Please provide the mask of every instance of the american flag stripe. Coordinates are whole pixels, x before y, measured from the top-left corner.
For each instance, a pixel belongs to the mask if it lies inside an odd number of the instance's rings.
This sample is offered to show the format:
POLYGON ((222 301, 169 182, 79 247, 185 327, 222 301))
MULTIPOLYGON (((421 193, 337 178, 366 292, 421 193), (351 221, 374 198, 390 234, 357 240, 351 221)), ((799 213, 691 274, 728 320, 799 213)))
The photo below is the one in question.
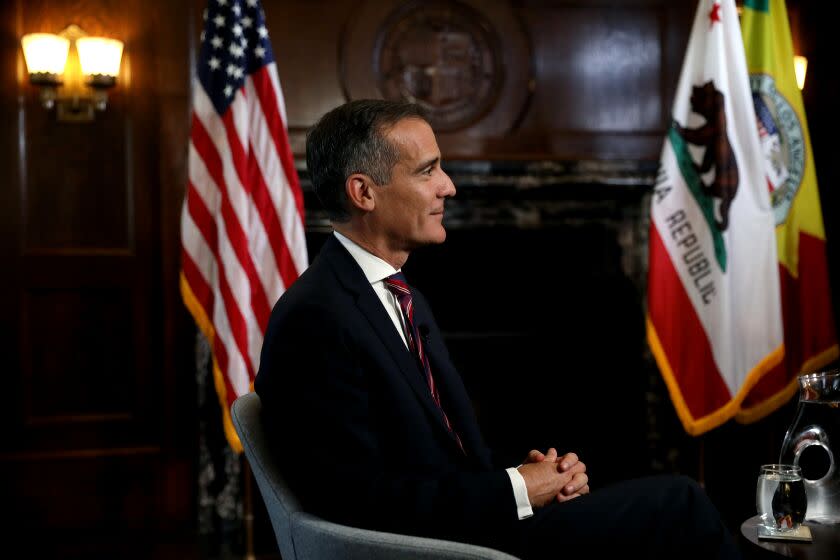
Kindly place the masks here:
POLYGON ((230 307, 231 294, 225 281, 219 281, 220 292, 225 302, 225 306, 217 306, 214 315, 213 322, 216 329, 216 337, 214 341, 214 346, 218 352, 220 345, 226 357, 225 376, 227 384, 236 390, 231 394, 241 394, 248 391, 250 379, 254 378, 254 374, 249 365, 247 354, 243 351, 242 344, 236 337, 237 328, 244 336, 244 327, 241 323, 232 325, 227 321, 241 319, 241 314, 237 318, 237 313, 231 313, 230 307))
POLYGON ((298 275, 276 213, 272 209, 273 203, 270 196, 270 192, 264 181, 264 176, 259 167, 259 163, 254 154, 254 148, 252 144, 248 157, 247 168, 248 177, 254 188, 251 194, 261 221, 264 227, 270 249, 269 251, 253 237, 252 249, 255 253, 265 252, 279 271, 280 275, 273 275, 269 278, 263 278, 264 282, 270 282, 266 286, 266 290, 271 293, 278 289, 282 292, 298 275))
MULTIPOLYGON (((246 80, 246 90, 249 95, 258 99, 260 111, 255 103, 252 113, 251 140, 260 166, 266 176, 276 176, 280 178, 280 184, 271 194, 274 209, 279 219, 283 233, 282 239, 291 247, 305 247, 305 234, 302 221, 296 218, 303 214, 303 195, 294 168, 292 153, 286 135, 278 133, 276 129, 284 122, 279 120, 278 100, 271 96, 264 76, 258 73, 255 80, 246 80)), ((288 272, 293 275, 292 282, 307 265, 306 252, 290 251, 288 259, 277 260, 289 268, 288 272)), ((266 72, 266 75, 275 75, 277 72, 266 72)), ((281 265, 281 272, 285 269, 281 265)))
MULTIPOLYGON (((215 360, 220 371, 229 371, 230 367, 227 352, 221 340, 218 337, 214 339, 213 351, 215 360)), ((222 379, 223 388, 226 394, 236 394, 236 391, 232 384, 229 376, 223 374, 222 379)))
MULTIPOLYGON (((225 315, 224 308, 220 314, 213 306, 217 295, 221 296, 225 305, 231 300, 225 297, 230 291, 223 276, 217 283, 217 290, 218 294, 214 294, 205 278, 213 278, 217 276, 215 268, 211 271, 201 271, 197 262, 190 253, 206 254, 214 251, 204 243, 204 238, 188 238, 185 234, 182 252, 182 261, 183 273, 186 281, 199 304, 202 311, 207 311, 202 320, 198 320, 200 325, 213 317, 213 324, 204 328, 212 333, 214 354, 220 367, 227 371, 229 367, 228 353, 225 348, 230 346, 231 334, 225 315)), ((188 227, 192 220, 190 215, 185 212, 184 222, 188 227)), ((205 258, 198 262, 217 262, 205 258)), ((244 370, 244 362, 240 361, 239 369, 244 370)), ((193 223, 193 228, 189 231, 198 231, 197 226, 193 223)), ((199 204, 197 208, 203 206, 199 204)))
POLYGON ((303 195, 298 183, 297 176, 294 172, 294 163, 287 135, 280 133, 282 125, 285 120, 285 110, 281 111, 282 107, 279 100, 272 94, 279 86, 276 70, 272 67, 263 71, 255 73, 249 81, 258 96, 266 123, 265 129, 269 132, 274 144, 275 154, 280 157, 284 171, 284 176, 294 183, 291 192, 292 196, 290 200, 294 200, 299 213, 303 213, 303 195))
MULTIPOLYGON (((186 201, 184 223, 192 226, 183 228, 182 236, 190 242, 184 245, 194 251, 200 251, 195 257, 195 262, 203 263, 206 267, 200 271, 205 278, 211 278, 215 267, 214 251, 218 244, 216 224, 204 200, 199 196, 192 196, 186 201), (202 239, 192 239, 200 235, 202 239)), ((188 187, 194 189, 192 180, 188 187)))
MULTIPOLYGON (((222 262, 227 270, 233 272, 232 278, 241 278, 245 276, 232 253, 225 226, 232 221, 230 208, 226 204, 204 164, 208 159, 201 158, 196 146, 202 144, 200 134, 195 134, 198 141, 193 146, 196 157, 191 160, 190 173, 190 192, 193 196, 187 198, 188 217, 194 220, 193 228, 186 227, 183 233, 185 248, 200 246, 197 241, 189 237, 191 232, 200 232, 206 244, 202 252, 202 257, 194 260, 204 263, 203 277, 218 284, 219 297, 231 291, 225 274, 218 271, 217 263, 222 262), (229 221, 221 223, 221 235, 218 235, 219 230, 210 210, 211 206, 204 203, 208 198, 217 201, 215 214, 222 220, 226 217, 229 221), (199 189, 194 185, 203 185, 199 189)), ((218 333, 225 341, 225 345, 230 346, 228 342, 231 338, 235 339, 240 350, 248 359, 248 364, 260 348, 249 348, 260 344, 249 344, 247 331, 241 318, 242 314, 233 297, 222 298, 223 305, 234 315, 232 322, 239 327, 239 332, 231 333, 227 328, 218 333)), ((247 295, 248 286, 236 285, 241 299, 247 295)), ((242 368, 253 371, 253 366, 242 368)))
POLYGON ((212 315, 215 296, 209 282, 217 273, 214 251, 211 247, 217 247, 215 223, 207 220, 209 213, 198 197, 190 197, 182 218, 182 236, 184 240, 182 250, 182 260, 189 258, 189 261, 182 262, 182 267, 193 289, 208 317, 212 315), (198 221, 193 220, 194 215, 198 221))
POLYGON ((233 249, 226 236, 220 236, 219 252, 217 256, 224 265, 219 274, 220 291, 225 302, 225 315, 230 325, 233 338, 245 364, 245 369, 253 379, 256 372, 261 344, 261 339, 256 339, 251 333, 256 332, 262 332, 253 309, 249 304, 252 300, 253 288, 245 271, 239 264, 233 249))
MULTIPOLYGON (((232 366, 225 342, 225 333, 228 332, 226 322, 219 323, 214 320, 215 330, 214 328, 215 335, 213 339, 212 349, 215 364, 213 369, 218 368, 220 372, 227 372, 227 374, 221 376, 221 380, 217 375, 215 382, 218 390, 223 391, 225 395, 229 395, 236 394, 236 390, 231 380, 231 376, 232 366)), ((238 366, 240 370, 242 362, 235 359, 236 354, 234 352, 234 366, 238 366)))
MULTIPOLYGON (((251 306, 257 318, 260 328, 264 331, 267 327, 270 310, 265 291, 263 279, 259 277, 251 255, 251 244, 254 240, 265 236, 265 232, 258 220, 250 220, 250 230, 246 233, 237 220, 238 216, 226 216, 225 220, 235 244, 237 258, 245 271, 251 287, 251 306)), ((238 136, 238 130, 233 121, 234 111, 229 111, 222 120, 228 135, 228 143, 233 167, 239 180, 239 185, 247 195, 254 185, 246 177, 247 161, 247 156, 238 136)), ((246 210, 249 215, 257 213, 252 210, 253 202, 246 198, 246 210)), ((230 106, 234 108, 242 106, 237 100, 230 106)), ((238 185, 229 185, 228 189, 235 189, 238 185)))
POLYGON ((240 223, 248 223, 248 198, 243 195, 244 190, 235 167, 224 122, 214 111, 213 105, 203 92, 199 91, 195 94, 194 104, 195 108, 193 118, 193 143, 200 152, 200 156, 210 172, 221 195, 227 195, 236 213, 237 219, 240 223), (196 128, 197 123, 201 125, 196 128))
MULTIPOLYGON (((263 330, 267 324, 269 310, 265 294, 261 284, 257 279, 257 274, 248 249, 248 239, 240 224, 231 202, 233 197, 228 195, 228 189, 224 185, 219 191, 221 198, 219 217, 221 221, 222 238, 228 240, 228 244, 220 243, 219 248, 231 247, 234 256, 226 259, 226 268, 234 271, 233 278, 238 279, 237 296, 240 301, 250 300, 253 312, 263 330)), ((198 119, 194 119, 193 134, 195 146, 202 161, 208 164, 207 169, 213 182, 217 184, 225 185, 223 168, 231 162, 222 163, 222 159, 215 149, 212 141, 198 119)), ((216 258, 225 249, 217 249, 215 253, 216 258)), ((235 333, 245 337, 247 333, 235 333)), ((237 326, 239 321, 232 321, 237 326)))
MULTIPOLYGON (((222 187, 221 192, 224 200, 231 204, 231 210, 235 211, 236 216, 225 216, 232 221, 229 226, 240 231, 230 231, 231 236, 242 249, 237 254, 243 266, 250 274, 253 268, 250 256, 245 249, 248 244, 247 240, 257 235, 264 236, 266 232, 253 229, 246 234, 240 224, 258 225, 257 221, 247 219, 256 212, 252 207, 253 203, 245 194, 248 189, 244 186, 248 184, 245 171, 247 159, 229 112, 221 122, 212 111, 206 117, 207 127, 216 133, 207 133, 199 139, 203 148, 201 155, 208 162, 214 182, 222 187), (226 137, 227 142, 221 137, 223 133, 226 137)), ((240 106, 237 101, 230 106, 234 108, 240 106)))
POLYGON ((248 341, 248 321, 245 315, 254 315, 247 312, 248 306, 240 307, 239 302, 248 301, 248 285, 242 269, 235 265, 235 261, 230 244, 226 242, 227 238, 222 234, 215 256, 217 261, 226 263, 218 275, 219 294, 223 303, 223 307, 217 307, 214 317, 214 322, 224 319, 230 326, 230 332, 245 363, 245 368, 253 378, 254 369, 250 362, 250 355, 248 341), (228 276, 233 278, 230 282, 228 276))
MULTIPOLYGON (((275 99, 272 103, 276 106, 281 118, 282 122, 286 123, 288 122, 285 108, 285 104, 279 80, 279 77, 276 71, 276 67, 267 67, 270 69, 263 73, 259 72, 255 72, 253 76, 260 79, 264 79, 267 78, 271 83, 270 85, 271 89, 266 91, 275 90, 279 92, 275 99)), ((288 139, 286 135, 281 135, 282 142, 288 144, 288 139)), ((302 203, 302 196, 299 197, 302 203)))
MULTIPOLYGON (((297 212, 293 204, 288 208, 282 208, 278 211, 273 210, 274 202, 270 191, 261 179, 253 194, 255 201, 258 201, 262 209, 261 217, 266 228, 269 232, 270 249, 285 284, 290 284, 298 276, 299 268, 302 263, 296 263, 290 247, 299 246, 306 243, 301 232, 297 235, 291 236, 284 230, 282 218, 284 210, 289 210, 288 214, 292 217, 296 216, 297 212)), ((264 171, 259 175, 278 171, 280 167, 273 165, 270 158, 262 158, 259 152, 264 148, 252 144, 252 152, 253 166, 264 171)))
POLYGON ((194 295, 202 308, 212 311, 213 307, 213 294, 209 285, 205 280, 195 263, 186 250, 182 249, 181 261, 184 275, 192 289, 194 295))
POLYGON ((303 217, 303 199, 286 133, 284 102, 265 22, 265 15, 258 0, 239 2, 209 0, 205 13, 193 100, 193 115, 189 160, 189 182, 182 217, 182 293, 185 303, 212 346, 215 382, 225 418, 225 432, 233 448, 241 452, 241 446, 230 423, 229 408, 235 398, 250 390, 259 362, 262 341, 273 304, 308 265, 303 217))
MULTIPOLYGON (((293 260, 286 234, 282 227, 282 222, 275 207, 271 191, 266 184, 263 177, 278 174, 282 177, 282 169, 271 163, 276 162, 276 157, 272 158, 269 151, 259 139, 252 138, 248 162, 249 176, 254 176, 252 196, 260 215, 260 220, 267 233, 268 247, 260 248, 271 254, 284 285, 289 285, 298 277, 298 266, 293 260)), ((291 220, 299 214, 295 211, 285 219, 291 220)), ((281 181, 279 187, 283 189, 287 188, 287 182, 281 181)))
MULTIPOLYGON (((244 151, 238 143, 238 137, 230 131, 232 124, 223 120, 221 125, 225 130, 231 155, 230 160, 222 163, 219 153, 227 153, 224 146, 213 144, 211 135, 198 131, 196 141, 197 146, 203 146, 200 155, 214 170, 210 172, 213 182, 228 186, 221 190, 222 200, 221 210, 227 232, 233 243, 237 258, 245 272, 252 288, 251 303, 261 330, 266 329, 270 306, 266 294, 270 291, 277 275, 271 272, 274 268, 270 263, 260 269, 264 272, 260 276, 251 257, 253 249, 249 244, 260 246, 265 243, 266 233, 260 224, 260 220, 250 220, 251 230, 246 233, 239 224, 243 221, 242 215, 252 215, 260 212, 249 199, 236 191, 248 182, 245 173, 239 173, 238 168, 247 166, 243 161, 246 157, 244 151), (222 171, 230 167, 237 171, 232 178, 222 171), (234 211, 231 201, 244 202, 238 210, 234 211), (226 196, 230 190, 231 196, 226 196), (240 180, 241 175, 245 180, 240 180)), ((213 113, 207 116, 209 122, 216 121, 213 113)), ((210 126, 219 127, 219 123, 215 122, 210 126)), ((239 105, 234 101, 232 107, 239 105)))

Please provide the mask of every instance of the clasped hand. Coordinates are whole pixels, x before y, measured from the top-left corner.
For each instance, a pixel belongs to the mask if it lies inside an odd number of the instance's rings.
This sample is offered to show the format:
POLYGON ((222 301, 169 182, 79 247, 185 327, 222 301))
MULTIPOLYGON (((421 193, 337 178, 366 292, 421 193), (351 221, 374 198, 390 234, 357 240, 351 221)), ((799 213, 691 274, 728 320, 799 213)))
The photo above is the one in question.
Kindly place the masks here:
POLYGON ((576 454, 571 452, 559 457, 555 448, 551 448, 545 454, 535 450, 530 451, 518 470, 525 481, 529 499, 533 507, 542 507, 554 501, 563 502, 573 499, 581 495, 589 493, 588 477, 586 473, 586 465, 580 460, 576 454))

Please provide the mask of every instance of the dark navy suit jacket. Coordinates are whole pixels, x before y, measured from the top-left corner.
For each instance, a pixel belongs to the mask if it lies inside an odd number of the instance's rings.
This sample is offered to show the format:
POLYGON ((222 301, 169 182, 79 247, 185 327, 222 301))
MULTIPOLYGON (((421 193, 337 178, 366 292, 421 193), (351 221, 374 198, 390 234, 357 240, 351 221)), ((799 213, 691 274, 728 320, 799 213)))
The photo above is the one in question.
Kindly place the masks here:
POLYGON ((273 310, 264 343, 255 388, 261 398, 273 444, 285 474, 307 510, 337 522, 369 528, 454 539, 509 549, 518 521, 510 479, 503 469, 494 469, 489 450, 482 439, 470 400, 444 345, 440 331, 423 296, 412 288, 416 322, 423 337, 444 410, 463 441, 464 454, 446 427, 417 362, 403 342, 383 306, 357 263, 334 236, 330 236, 316 260, 278 301, 273 310))

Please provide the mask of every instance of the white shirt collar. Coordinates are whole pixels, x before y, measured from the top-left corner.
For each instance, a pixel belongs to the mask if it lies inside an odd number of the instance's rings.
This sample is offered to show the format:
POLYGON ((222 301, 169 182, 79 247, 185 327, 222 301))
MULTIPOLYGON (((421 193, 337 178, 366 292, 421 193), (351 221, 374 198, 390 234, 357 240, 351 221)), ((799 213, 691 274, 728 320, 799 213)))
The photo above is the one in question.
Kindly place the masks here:
POLYGON ((399 271, 385 261, 369 252, 350 239, 336 231, 332 231, 334 235, 338 240, 348 251, 361 268, 367 279, 371 284, 381 281, 399 271))

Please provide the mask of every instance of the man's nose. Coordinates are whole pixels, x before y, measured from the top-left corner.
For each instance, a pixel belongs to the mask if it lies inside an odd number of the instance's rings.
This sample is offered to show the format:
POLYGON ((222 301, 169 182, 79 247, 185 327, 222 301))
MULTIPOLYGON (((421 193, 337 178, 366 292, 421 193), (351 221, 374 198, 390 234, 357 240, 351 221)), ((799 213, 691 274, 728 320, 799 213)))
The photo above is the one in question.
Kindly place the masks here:
POLYGON ((450 178, 447 173, 441 170, 443 183, 444 182, 440 196, 443 197, 453 197, 456 193, 456 189, 454 184, 450 178))

